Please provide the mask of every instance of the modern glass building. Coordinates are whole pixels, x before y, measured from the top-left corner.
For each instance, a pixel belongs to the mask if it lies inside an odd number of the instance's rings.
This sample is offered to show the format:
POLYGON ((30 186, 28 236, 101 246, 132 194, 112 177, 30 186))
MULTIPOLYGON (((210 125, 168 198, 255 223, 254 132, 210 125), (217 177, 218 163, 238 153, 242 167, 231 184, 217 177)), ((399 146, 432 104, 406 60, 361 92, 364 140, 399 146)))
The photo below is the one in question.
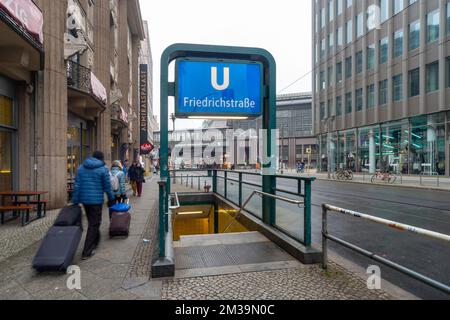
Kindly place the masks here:
POLYGON ((389 171, 405 174, 429 174, 450 175, 450 53, 450 0, 313 0, 313 63, 315 67, 313 86, 313 96, 315 133, 319 136, 320 170, 347 168, 359 172, 389 171))

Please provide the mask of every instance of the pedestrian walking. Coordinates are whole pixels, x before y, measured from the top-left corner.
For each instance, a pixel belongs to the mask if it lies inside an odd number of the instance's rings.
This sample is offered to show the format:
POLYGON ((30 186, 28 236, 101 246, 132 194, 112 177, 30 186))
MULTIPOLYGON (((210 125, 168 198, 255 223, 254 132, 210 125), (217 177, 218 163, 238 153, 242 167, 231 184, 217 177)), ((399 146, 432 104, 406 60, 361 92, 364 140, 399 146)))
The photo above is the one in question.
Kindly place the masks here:
POLYGON ((137 189, 136 172, 136 166, 137 166, 136 162, 134 162, 128 171, 128 178, 132 188, 133 192, 133 196, 136 197, 137 193, 137 189))
POLYGON ((135 169, 135 176, 137 188, 137 193, 138 197, 142 197, 143 183, 145 183, 145 171, 140 162, 137 162, 135 169))
POLYGON ((110 173, 104 161, 104 154, 97 150, 90 159, 89 157, 78 170, 75 181, 74 190, 72 201, 75 204, 81 204, 84 206, 88 221, 88 229, 84 248, 82 256, 84 260, 88 259, 94 255, 100 241, 100 228, 102 221, 102 212, 104 200, 104 194, 106 193, 109 201, 108 204, 109 207, 113 205, 115 201, 113 190, 112 192, 110 173))
POLYGON ((123 171, 122 165, 120 161, 114 161, 111 170, 111 186, 115 197, 116 203, 120 203, 127 199, 126 192, 126 180, 125 175, 123 171))
POLYGON ((123 172, 125 176, 125 180, 127 180, 128 172, 128 160, 124 160, 122 164, 123 172))

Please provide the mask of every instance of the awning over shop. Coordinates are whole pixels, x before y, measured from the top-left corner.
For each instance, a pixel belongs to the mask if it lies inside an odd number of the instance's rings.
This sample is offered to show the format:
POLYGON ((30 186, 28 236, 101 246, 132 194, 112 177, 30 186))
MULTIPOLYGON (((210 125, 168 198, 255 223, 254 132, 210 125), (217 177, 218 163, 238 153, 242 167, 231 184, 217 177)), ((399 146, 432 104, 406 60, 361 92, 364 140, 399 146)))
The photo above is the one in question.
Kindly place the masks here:
POLYGON ((44 40, 43 35, 43 14, 33 1, 29 0, 0 0, 0 9, 4 10, 7 14, 17 22, 20 26, 22 28, 42 45, 44 40))
POLYGON ((0 67, 2 73, 15 80, 30 81, 30 72, 35 71, 42 70, 44 66, 43 27, 43 15, 39 8, 30 0, 0 0, 0 67))
POLYGON ((91 84, 92 92, 96 98, 106 104, 107 102, 107 95, 105 87, 103 85, 95 75, 92 71, 91 74, 91 84))

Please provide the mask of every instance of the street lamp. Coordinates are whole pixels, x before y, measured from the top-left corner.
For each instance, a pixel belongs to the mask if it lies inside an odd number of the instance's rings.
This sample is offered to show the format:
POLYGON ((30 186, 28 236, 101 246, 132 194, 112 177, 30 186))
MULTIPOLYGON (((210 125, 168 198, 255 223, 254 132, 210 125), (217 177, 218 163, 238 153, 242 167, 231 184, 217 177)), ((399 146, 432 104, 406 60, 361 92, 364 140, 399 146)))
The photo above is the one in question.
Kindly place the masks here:
POLYGON ((323 122, 327 127, 327 154, 328 156, 327 163, 328 179, 331 179, 331 135, 330 137, 331 131, 331 123, 335 120, 336 116, 334 115, 330 116, 323 120, 323 122))

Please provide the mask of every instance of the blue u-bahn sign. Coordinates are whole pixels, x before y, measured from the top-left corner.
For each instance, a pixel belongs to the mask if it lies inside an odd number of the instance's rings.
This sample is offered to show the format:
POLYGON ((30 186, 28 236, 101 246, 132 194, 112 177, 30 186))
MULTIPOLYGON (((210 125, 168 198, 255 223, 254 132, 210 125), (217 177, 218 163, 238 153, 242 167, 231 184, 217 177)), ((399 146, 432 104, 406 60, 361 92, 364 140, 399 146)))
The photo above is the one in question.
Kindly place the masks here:
POLYGON ((178 59, 176 63, 176 105, 175 109, 177 118, 240 117, 255 118, 262 114, 263 98, 263 66, 260 62, 247 61, 187 59, 178 59))

